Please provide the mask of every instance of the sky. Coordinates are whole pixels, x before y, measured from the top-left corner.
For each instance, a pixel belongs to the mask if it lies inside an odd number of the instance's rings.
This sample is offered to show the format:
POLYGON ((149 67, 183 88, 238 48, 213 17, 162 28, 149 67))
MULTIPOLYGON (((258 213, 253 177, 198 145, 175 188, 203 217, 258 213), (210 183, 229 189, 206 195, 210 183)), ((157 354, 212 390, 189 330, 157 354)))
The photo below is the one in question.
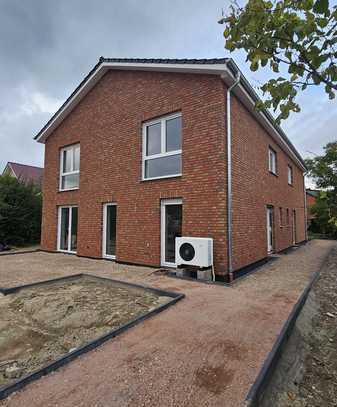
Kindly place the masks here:
MULTIPOLYGON (((222 8, 227 9, 229 0, 187 0, 148 0, 141 2, 137 0, 24 0, 0 0, 0 173, 8 161, 43 166, 44 147, 32 139, 97 62, 99 57, 142 58, 205 58, 228 57, 229 53, 224 49, 223 26, 218 24, 222 8)), ((327 142, 337 140, 337 102, 329 101, 323 89, 318 87, 303 93, 298 100, 302 109, 301 113, 293 114, 281 125, 303 157, 312 157, 323 152, 322 148, 327 142)), ((251 72, 242 51, 230 54, 256 90, 267 78, 268 72, 251 72)))

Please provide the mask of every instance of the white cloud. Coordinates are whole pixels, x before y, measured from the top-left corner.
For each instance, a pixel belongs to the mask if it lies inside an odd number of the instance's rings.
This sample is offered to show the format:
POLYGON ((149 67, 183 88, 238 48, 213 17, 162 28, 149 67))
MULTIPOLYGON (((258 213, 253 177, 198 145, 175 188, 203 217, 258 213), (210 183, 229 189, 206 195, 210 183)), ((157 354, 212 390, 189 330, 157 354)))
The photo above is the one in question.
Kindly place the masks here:
POLYGON ((32 115, 38 113, 47 113, 54 114, 58 109, 62 103, 61 101, 48 95, 42 93, 38 91, 29 92, 25 89, 22 90, 24 97, 24 102, 20 110, 28 115, 32 115))

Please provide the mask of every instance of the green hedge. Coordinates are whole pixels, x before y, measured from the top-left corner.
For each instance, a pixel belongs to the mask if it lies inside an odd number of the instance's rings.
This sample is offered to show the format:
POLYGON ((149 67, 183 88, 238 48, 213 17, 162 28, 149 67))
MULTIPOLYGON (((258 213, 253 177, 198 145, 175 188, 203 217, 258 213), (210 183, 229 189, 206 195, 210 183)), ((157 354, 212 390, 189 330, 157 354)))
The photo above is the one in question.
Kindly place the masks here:
POLYGON ((0 176, 0 242, 5 244, 19 246, 40 242, 42 207, 42 195, 40 187, 33 184, 26 185, 15 178, 8 175, 0 176))

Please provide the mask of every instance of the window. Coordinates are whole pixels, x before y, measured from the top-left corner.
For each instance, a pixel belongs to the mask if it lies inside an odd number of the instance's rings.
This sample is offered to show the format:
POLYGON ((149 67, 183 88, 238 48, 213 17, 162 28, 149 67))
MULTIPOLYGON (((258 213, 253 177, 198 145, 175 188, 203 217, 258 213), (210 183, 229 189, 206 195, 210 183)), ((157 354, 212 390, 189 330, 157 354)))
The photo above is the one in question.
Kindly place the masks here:
POLYGON ((288 183, 289 185, 293 185, 293 170, 291 166, 289 164, 288 167, 288 183))
POLYGON ((277 156, 275 151, 271 148, 269 148, 269 171, 274 174, 277 174, 277 156))
POLYGON ((269 171, 274 174, 276 175, 277 173, 277 155, 275 151, 271 148, 269 148, 269 171))
POLYGON ((181 175, 182 169, 181 157, 182 131, 182 121, 181 114, 178 113, 145 123, 143 126, 143 163, 142 176, 143 180, 169 177, 181 175))
POLYGON ((58 250, 67 252, 76 253, 77 247, 77 236, 78 214, 78 207, 74 206, 67 206, 65 207, 59 207, 58 212, 58 250))
POLYGON ((63 191, 77 189, 79 188, 79 183, 80 161, 80 145, 76 144, 68 147, 62 148, 60 152, 60 190, 63 191))
POLYGON ((289 208, 287 208, 286 211, 286 220, 288 226, 289 224, 289 208))
POLYGON ((279 211, 280 226, 281 228, 283 225, 283 210, 280 206, 279 211))

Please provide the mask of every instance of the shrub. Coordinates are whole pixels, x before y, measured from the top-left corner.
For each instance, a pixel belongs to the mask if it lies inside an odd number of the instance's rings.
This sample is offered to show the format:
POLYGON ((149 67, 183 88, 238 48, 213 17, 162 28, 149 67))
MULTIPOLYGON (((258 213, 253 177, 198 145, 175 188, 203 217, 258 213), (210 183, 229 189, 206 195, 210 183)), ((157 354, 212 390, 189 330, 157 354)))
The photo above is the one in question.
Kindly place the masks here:
POLYGON ((42 194, 39 186, 32 184, 26 185, 15 178, 8 175, 4 175, 0 177, 0 242, 11 245, 15 245, 19 246, 39 242, 40 238, 41 228, 42 202, 42 194))

